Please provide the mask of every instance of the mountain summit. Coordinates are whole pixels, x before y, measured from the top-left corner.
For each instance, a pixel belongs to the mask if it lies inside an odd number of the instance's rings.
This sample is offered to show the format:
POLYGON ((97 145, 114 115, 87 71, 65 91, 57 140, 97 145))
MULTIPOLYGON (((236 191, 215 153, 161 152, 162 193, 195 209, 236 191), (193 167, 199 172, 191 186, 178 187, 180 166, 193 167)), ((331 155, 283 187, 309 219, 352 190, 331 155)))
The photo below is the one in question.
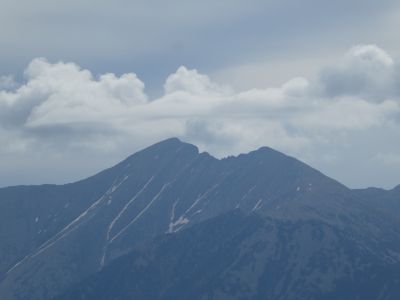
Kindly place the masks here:
POLYGON ((158 143, 134 154, 115 166, 80 182, 64 185, 21 186, 0 189, 0 237, 0 299, 188 299, 397 299, 400 294, 400 225, 392 208, 399 207, 399 194, 391 191, 352 190, 296 159, 266 147, 239 156, 217 159, 206 153, 200 153, 196 147, 173 138, 158 143), (378 198, 383 200, 377 205, 378 198))

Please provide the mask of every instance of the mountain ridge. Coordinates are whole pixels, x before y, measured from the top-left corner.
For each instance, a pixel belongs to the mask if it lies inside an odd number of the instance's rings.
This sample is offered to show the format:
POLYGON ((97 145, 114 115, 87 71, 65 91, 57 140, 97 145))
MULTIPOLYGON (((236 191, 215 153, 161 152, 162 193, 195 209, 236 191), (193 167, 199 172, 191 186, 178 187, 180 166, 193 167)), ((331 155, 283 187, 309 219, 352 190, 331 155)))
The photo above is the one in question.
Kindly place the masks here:
MULTIPOLYGON (((354 191, 294 158, 267 147, 233 157, 218 159, 205 152, 200 153, 196 146, 172 138, 160 142, 135 153, 114 166, 78 182, 59 186, 49 185, 34 187, 16 187, 0 189, 0 211, 7 211, 8 215, 1 219, 0 233, 5 239, 0 248, 2 280, 0 284, 0 296, 10 299, 41 299, 45 296, 51 298, 73 286, 118 258, 129 253, 138 246, 164 234, 174 234, 239 208, 244 214, 255 214, 281 222, 308 221, 319 222, 356 236, 361 244, 372 239, 392 246, 381 250, 375 241, 368 246, 373 256, 383 255, 388 260, 397 260, 399 231, 393 225, 398 223, 389 210, 376 210, 376 203, 368 192, 354 191), (32 278, 33 271, 38 279, 32 278)), ((391 198, 394 206, 398 204, 397 198, 391 198)))

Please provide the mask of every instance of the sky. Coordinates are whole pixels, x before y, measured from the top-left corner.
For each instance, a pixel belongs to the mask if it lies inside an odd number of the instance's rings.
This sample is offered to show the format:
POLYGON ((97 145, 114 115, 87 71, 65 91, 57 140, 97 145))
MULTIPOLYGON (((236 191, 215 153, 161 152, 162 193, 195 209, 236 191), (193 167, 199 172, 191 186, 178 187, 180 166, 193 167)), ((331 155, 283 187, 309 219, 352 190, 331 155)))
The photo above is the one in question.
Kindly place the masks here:
POLYGON ((400 5, 399 1, 343 0, 217 1, 149 0, 145 1, 61 0, 0 0, 0 186, 25 184, 66 183, 87 177, 122 160, 127 156, 162 139, 176 137, 193 144, 219 158, 250 151, 263 146, 268 146, 300 159, 351 188, 375 186, 390 189, 400 183, 400 45, 397 30, 400 26, 400 5))

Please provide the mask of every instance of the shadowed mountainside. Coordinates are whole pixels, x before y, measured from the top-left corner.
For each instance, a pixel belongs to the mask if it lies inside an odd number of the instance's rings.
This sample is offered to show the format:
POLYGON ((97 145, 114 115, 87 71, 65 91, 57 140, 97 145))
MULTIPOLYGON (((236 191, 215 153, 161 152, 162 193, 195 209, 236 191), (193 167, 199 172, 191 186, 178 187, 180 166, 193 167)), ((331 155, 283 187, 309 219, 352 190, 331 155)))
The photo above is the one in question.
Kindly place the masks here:
MULTIPOLYGON (((117 165, 83 181, 61 186, 52 185, 12 187, 0 189, 0 273, 0 299, 50 299, 66 292, 77 299, 74 290, 87 293, 84 283, 92 290, 85 299, 101 299, 99 295, 109 295, 124 290, 135 299, 172 299, 176 297, 227 299, 301 299, 324 299, 330 295, 346 298, 346 290, 353 297, 364 297, 362 293, 354 294, 354 287, 361 286, 377 299, 394 299, 400 256, 399 188, 389 191, 371 189, 351 190, 299 161, 266 147, 244 154, 219 160, 205 153, 199 153, 196 147, 173 138, 160 142, 133 155, 117 165), (197 264, 208 267, 202 271, 189 271, 197 264), (239 235, 247 227, 255 231, 239 235), (143 276, 152 280, 132 280, 143 276), (155 294, 158 285, 163 288, 155 294)), ((128 299, 123 294, 104 299, 128 299)))

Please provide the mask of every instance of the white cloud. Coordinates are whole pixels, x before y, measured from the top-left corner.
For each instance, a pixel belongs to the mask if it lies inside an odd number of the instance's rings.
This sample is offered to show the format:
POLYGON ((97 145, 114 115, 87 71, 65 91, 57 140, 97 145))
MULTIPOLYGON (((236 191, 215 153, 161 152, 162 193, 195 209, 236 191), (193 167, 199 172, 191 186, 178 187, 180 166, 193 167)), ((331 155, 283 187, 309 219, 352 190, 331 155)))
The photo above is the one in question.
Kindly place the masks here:
POLYGON ((319 86, 323 94, 329 97, 342 96, 357 96, 369 101, 379 102, 391 97, 399 96, 397 87, 400 77, 397 76, 398 68, 393 59, 386 52, 375 45, 359 45, 350 49, 341 64, 328 67, 321 72, 319 86))
MULTIPOLYGON (((199 145, 203 149, 220 156, 248 151, 264 145, 268 145, 301 157, 316 157, 312 161, 317 164, 338 155, 322 149, 349 147, 354 136, 373 129, 380 135, 390 123, 393 133, 399 134, 400 102, 393 86, 397 79, 397 63, 386 52, 374 45, 352 47, 339 66, 327 67, 316 82, 299 77, 291 80, 281 86, 236 92, 231 88, 220 85, 197 71, 181 67, 166 79, 163 96, 150 100, 145 93, 143 82, 133 73, 117 76, 111 73, 97 76, 73 63, 51 63, 43 59, 34 59, 25 70, 25 82, 10 89, 3 87, 0 91, 0 155, 4 161, 15 153, 26 155, 36 154, 49 158, 48 165, 63 158, 86 155, 92 159, 92 165, 112 154, 116 159, 158 140, 172 136, 177 136, 199 145), (57 157, 51 154, 57 152, 57 157)), ((358 145, 353 145, 350 151, 356 151, 358 145)))
POLYGON ((130 107, 148 102, 144 90, 144 85, 135 74, 127 74, 117 77, 113 74, 105 74, 95 79, 89 70, 84 70, 72 63, 58 63, 52 64, 41 58, 32 61, 25 71, 26 83, 12 91, 0 91, 0 101, 1 115, 0 124, 24 128, 36 128, 42 126, 52 126, 62 124, 99 123, 106 123, 108 118, 114 118, 130 107))
POLYGON ((217 95, 221 93, 228 92, 227 89, 225 92, 224 88, 213 82, 212 83, 208 76, 201 74, 199 74, 197 70, 189 70, 185 67, 181 65, 176 72, 172 74, 167 78, 164 86, 165 94, 171 94, 177 92, 184 92, 188 93, 192 95, 202 95, 204 96, 217 95))

